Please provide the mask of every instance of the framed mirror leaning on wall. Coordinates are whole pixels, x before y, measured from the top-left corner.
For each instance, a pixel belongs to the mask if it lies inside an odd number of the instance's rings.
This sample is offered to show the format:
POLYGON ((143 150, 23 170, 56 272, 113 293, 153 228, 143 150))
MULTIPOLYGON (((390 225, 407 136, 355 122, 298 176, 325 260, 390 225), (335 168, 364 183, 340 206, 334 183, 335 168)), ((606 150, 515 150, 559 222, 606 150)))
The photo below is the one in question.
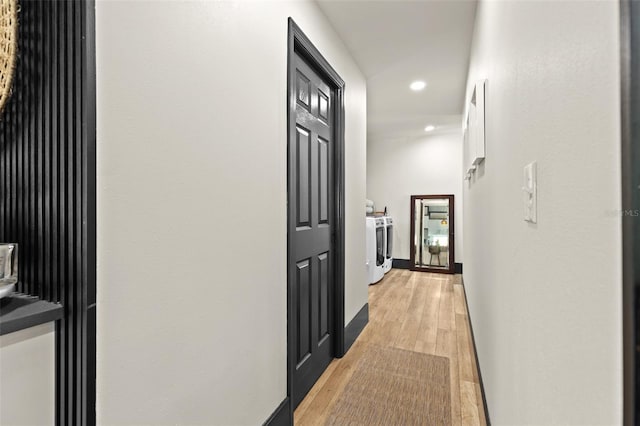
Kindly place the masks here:
POLYGON ((454 225, 454 195, 411 195, 410 216, 412 242, 410 254, 410 264, 411 270, 454 274, 455 268, 454 225))

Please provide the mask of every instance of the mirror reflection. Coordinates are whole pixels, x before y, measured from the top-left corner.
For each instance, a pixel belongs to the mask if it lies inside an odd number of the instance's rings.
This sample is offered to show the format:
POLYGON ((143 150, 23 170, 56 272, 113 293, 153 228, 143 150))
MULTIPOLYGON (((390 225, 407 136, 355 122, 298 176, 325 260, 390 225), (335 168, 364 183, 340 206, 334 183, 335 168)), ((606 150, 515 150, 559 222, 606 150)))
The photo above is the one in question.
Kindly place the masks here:
POLYGON ((414 210, 413 214, 414 224, 414 257, 413 261, 416 268, 422 268, 450 270, 452 261, 450 254, 450 205, 449 198, 416 198, 414 201, 414 210))

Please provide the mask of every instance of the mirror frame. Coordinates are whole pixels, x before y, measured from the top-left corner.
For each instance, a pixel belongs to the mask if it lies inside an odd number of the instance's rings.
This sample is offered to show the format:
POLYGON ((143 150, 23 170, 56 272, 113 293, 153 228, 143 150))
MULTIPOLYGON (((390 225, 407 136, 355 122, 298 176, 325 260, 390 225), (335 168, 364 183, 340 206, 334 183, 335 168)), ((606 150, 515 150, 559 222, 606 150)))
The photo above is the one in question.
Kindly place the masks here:
POLYGON ((410 250, 410 270, 414 271, 418 271, 453 274, 455 273, 455 239, 454 216, 455 211, 454 206, 454 194, 446 194, 444 195, 412 195, 410 198, 410 233, 411 237, 410 250), (425 266, 416 266, 415 257, 416 259, 415 236, 415 202, 418 200, 423 200, 426 199, 448 199, 449 203, 449 266, 447 269, 437 268, 433 268, 425 266))

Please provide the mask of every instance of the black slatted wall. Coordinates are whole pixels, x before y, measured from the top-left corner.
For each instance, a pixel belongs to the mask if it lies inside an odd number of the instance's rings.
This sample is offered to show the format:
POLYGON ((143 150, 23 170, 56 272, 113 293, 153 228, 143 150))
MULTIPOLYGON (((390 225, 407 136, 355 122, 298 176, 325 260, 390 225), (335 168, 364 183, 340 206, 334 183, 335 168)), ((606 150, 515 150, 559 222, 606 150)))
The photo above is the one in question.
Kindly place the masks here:
POLYGON ((625 397, 624 425, 640 425, 640 218, 637 214, 640 210, 640 32, 640 2, 633 0, 621 2, 622 50, 622 141, 623 257, 623 274, 624 354, 625 372, 624 377, 625 397))
POLYGON ((19 5, 18 57, 12 94, 0 117, 0 242, 19 242, 19 291, 64 304, 65 316, 56 326, 56 373, 57 425, 95 424, 95 137, 95 70, 94 1, 20 0, 19 5))

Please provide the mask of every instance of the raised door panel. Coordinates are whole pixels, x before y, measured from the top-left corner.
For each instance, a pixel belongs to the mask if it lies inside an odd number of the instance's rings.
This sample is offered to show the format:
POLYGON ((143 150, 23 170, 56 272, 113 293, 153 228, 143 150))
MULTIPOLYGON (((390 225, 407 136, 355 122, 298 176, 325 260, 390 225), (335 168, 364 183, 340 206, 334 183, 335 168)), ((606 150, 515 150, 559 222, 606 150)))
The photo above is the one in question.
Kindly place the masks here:
POLYGON ((311 268, 310 259, 305 260, 297 263, 296 284, 297 296, 296 300, 297 320, 298 325, 297 330, 297 356, 296 365, 298 369, 311 355, 312 349, 311 333, 312 315, 312 311, 311 307, 313 302, 311 284, 311 268))
POLYGON ((328 253, 322 253, 318 258, 318 282, 319 298, 318 296, 319 310, 318 333, 318 339, 317 346, 321 345, 329 336, 330 325, 329 310, 329 300, 330 295, 329 288, 329 257, 328 253))
POLYGON ((318 210, 319 224, 328 225, 329 221, 329 169, 330 165, 329 154, 329 141, 319 138, 317 143, 318 151, 318 163, 319 183, 318 187, 319 191, 318 210))
POLYGON ((296 219, 297 228, 311 226, 311 186, 312 182, 311 175, 311 136, 309 131, 300 126, 296 126, 296 147, 297 151, 295 168, 297 176, 296 189, 296 194, 297 198, 296 205, 297 210, 296 219))

